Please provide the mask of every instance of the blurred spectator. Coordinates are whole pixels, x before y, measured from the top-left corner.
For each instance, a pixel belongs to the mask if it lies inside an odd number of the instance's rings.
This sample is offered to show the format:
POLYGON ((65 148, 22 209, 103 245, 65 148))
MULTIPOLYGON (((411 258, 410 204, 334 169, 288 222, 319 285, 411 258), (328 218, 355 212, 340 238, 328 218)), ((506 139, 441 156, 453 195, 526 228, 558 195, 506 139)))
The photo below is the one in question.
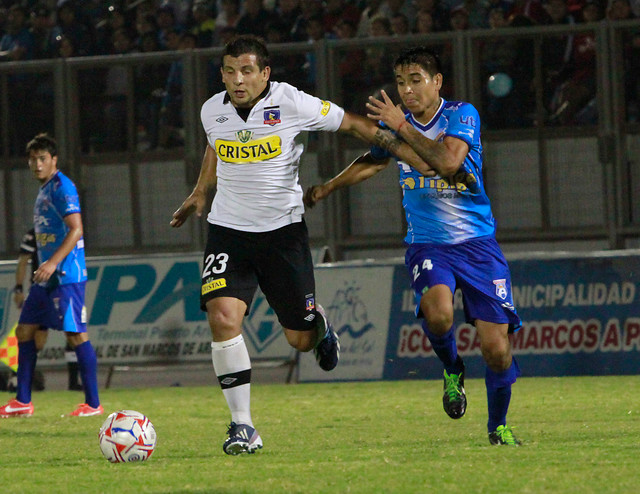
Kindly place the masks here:
POLYGON ((324 26, 324 31, 327 33, 334 33, 334 28, 338 20, 345 19, 356 24, 359 20, 361 12, 358 8, 345 0, 326 0, 323 18, 324 26))
POLYGON ((399 12, 394 15, 390 20, 391 28, 393 35, 398 36, 402 36, 406 35, 411 34, 411 31, 409 21, 405 14, 399 12))
POLYGON ((94 43, 93 34, 87 26, 78 17, 76 3, 72 0, 68 0, 57 7, 57 21, 52 30, 52 35, 54 39, 63 35, 72 39, 79 54, 84 55, 89 55, 94 53, 94 43))
POLYGON ((197 38, 197 47, 202 48, 213 46, 214 33, 215 29, 215 20, 212 14, 211 8, 209 6, 207 0, 195 0, 192 10, 194 24, 191 31, 197 38))
MULTIPOLYGON (((323 17, 320 15, 316 15, 306 19, 306 31, 308 35, 307 43, 314 44, 318 41, 325 39, 325 35, 323 17)), ((317 78, 316 53, 314 49, 310 49, 305 55, 306 61, 303 67, 306 75, 305 89, 316 87, 317 78)))
MULTIPOLYGON (((363 109, 369 95, 375 94, 379 94, 380 89, 385 89, 388 94, 392 94, 395 89, 395 83, 391 69, 393 60, 395 56, 388 46, 378 43, 372 42, 365 50, 365 59, 362 70, 363 74, 363 86, 354 103, 358 107, 363 109)), ((390 20, 383 15, 379 15, 370 21, 370 37, 374 38, 379 37, 387 37, 392 35, 390 20)))
MULTIPOLYGON (((135 93, 136 109, 137 139, 136 143, 138 151, 157 148, 159 135, 158 125, 160 114, 161 104, 168 75, 168 64, 139 64, 135 70, 135 93)), ((162 51, 155 32, 148 32, 143 34, 140 43, 140 51, 146 53, 162 51)))
POLYGON ((606 17, 610 20, 625 20, 635 18, 629 0, 609 0, 609 2, 606 11, 606 17))
MULTIPOLYGON (((159 146, 163 148, 182 146, 184 141, 183 91, 183 64, 182 60, 178 60, 171 63, 164 89, 163 98, 160 111, 159 146)), ((179 51, 187 51, 197 48, 197 37, 192 33, 187 32, 182 34, 180 38, 179 51)))
POLYGON ((215 29, 213 37, 213 42, 214 46, 224 46, 223 39, 222 31, 229 27, 235 29, 241 16, 240 0, 221 0, 221 7, 215 20, 215 29))
POLYGON ((463 4, 461 4, 451 10, 450 15, 450 30, 455 31, 465 30, 469 29, 469 13, 463 4))
POLYGON ((419 10, 416 15, 416 24, 414 29, 414 33, 419 34, 429 34, 434 32, 434 23, 433 18, 430 12, 426 10, 419 10))
POLYGON ((440 0, 414 0, 414 4, 418 12, 419 11, 426 11, 430 13, 433 21, 434 31, 438 32, 449 30, 449 13, 447 9, 440 0))
MULTIPOLYGON (((8 76, 8 87, 10 96, 8 107, 10 124, 8 131, 10 152, 17 154, 23 152, 25 144, 34 133, 31 119, 24 116, 30 114, 33 90, 37 80, 33 75, 24 73, 16 73, 8 76)), ((27 12, 25 8, 19 5, 13 5, 8 9, 6 25, 6 32, 0 40, 0 61, 23 61, 32 59, 34 50, 33 39, 27 25, 27 12)))
MULTIPOLYGON (((551 115, 549 119, 550 123, 564 125, 572 123, 583 124, 595 124, 597 117, 595 101, 596 91, 596 45, 595 32, 578 33, 573 37, 570 57, 559 76, 562 80, 556 90, 550 106, 551 115)), ((582 17, 585 22, 597 22, 603 18, 604 12, 597 0, 586 0, 582 12, 582 17)))
POLYGON ((489 27, 488 20, 488 13, 485 4, 480 0, 464 0, 462 4, 468 15, 468 29, 485 29, 489 27))
POLYGON ((300 2, 300 10, 301 12, 296 22, 293 27, 292 35, 292 39, 308 41, 311 37, 308 31, 309 20, 314 17, 318 17, 322 18, 323 12, 323 3, 319 0, 305 0, 300 2))
POLYGON ((382 15, 386 17, 390 20, 396 15, 401 13, 409 19, 411 27, 413 27, 413 25, 417 9, 414 5, 412 0, 385 0, 380 7, 379 12, 382 15))
MULTIPOLYGON (((365 60, 365 53, 363 49, 359 48, 348 48, 339 51, 337 55, 337 66, 342 94, 340 100, 346 109, 361 113, 365 110, 356 106, 360 103, 353 97, 361 90, 363 82, 363 74, 361 68, 365 60)), ((356 26, 353 22, 346 19, 342 19, 337 22, 334 30, 338 39, 350 39, 355 38, 357 34, 357 30, 356 26)))
POLYGON ((362 11, 359 19, 357 35, 359 37, 365 37, 369 36, 370 30, 370 23, 372 19, 381 14, 380 9, 381 5, 383 4, 383 0, 366 0, 366 7, 362 11))
POLYGON ((27 24, 27 12, 25 8, 17 4, 12 6, 8 10, 5 28, 6 32, 0 40, 0 61, 21 61, 33 59, 34 47, 34 41, 27 24))
MULTIPOLYGON (((110 65, 106 72, 104 100, 105 147, 107 151, 122 151, 127 149, 127 125, 128 121, 127 104, 128 79, 129 75, 129 66, 115 63, 110 65)), ((114 54, 122 55, 136 52, 134 38, 132 32, 126 28, 120 28, 114 32, 112 41, 114 54)))
POLYGON ((265 38, 266 36, 266 26, 272 18, 272 14, 262 7, 262 0, 245 0, 244 4, 245 12, 239 19, 236 27, 239 34, 253 34, 265 38))
POLYGON ((301 21, 301 15, 302 11, 300 7, 300 0, 280 0, 278 8, 276 9, 276 13, 284 28, 287 32, 290 40, 295 42, 304 41, 304 39, 296 25, 301 21))
POLYGON ((112 41, 114 32, 122 28, 129 28, 131 25, 129 18, 118 4, 112 4, 107 7, 104 18, 96 25, 96 47, 95 54, 104 55, 113 53, 113 45, 112 41))
MULTIPOLYGON (((159 38, 158 26, 155 14, 145 13, 137 18, 136 25, 136 36, 135 43, 139 50, 143 51, 142 45, 145 35, 151 34, 152 36, 156 38, 156 45, 159 38)), ((146 42, 149 43, 148 36, 146 42)))
POLYGON ((512 16, 521 15, 528 18, 533 21, 534 24, 543 24, 547 22, 548 16, 544 8, 541 0, 516 0, 511 12, 512 16))
POLYGON ((166 4, 159 7, 158 8, 155 15, 158 29, 158 40, 159 44, 162 49, 168 49, 168 35, 171 30, 177 30, 182 31, 183 27, 177 23, 175 13, 172 6, 168 4, 166 4))
POLYGON ((52 58, 55 53, 55 42, 51 35, 52 26, 53 24, 51 12, 44 4, 38 4, 33 10, 30 17, 31 21, 31 26, 30 30, 34 44, 33 59, 43 59, 52 58))

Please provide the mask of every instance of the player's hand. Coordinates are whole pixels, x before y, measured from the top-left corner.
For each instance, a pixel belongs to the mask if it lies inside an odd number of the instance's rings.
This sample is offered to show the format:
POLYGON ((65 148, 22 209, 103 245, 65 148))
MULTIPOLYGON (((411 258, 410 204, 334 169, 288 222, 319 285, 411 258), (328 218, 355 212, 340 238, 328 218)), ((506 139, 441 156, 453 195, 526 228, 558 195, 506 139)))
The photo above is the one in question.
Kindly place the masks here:
POLYGON ((384 90, 381 90, 382 101, 372 96, 369 96, 369 101, 366 106, 370 113, 367 113, 367 117, 374 120, 383 122, 390 128, 395 131, 398 131, 399 127, 406 121, 404 113, 400 105, 395 105, 391 99, 384 90))
POLYGON ((25 294, 21 291, 15 291, 13 295, 13 299, 15 304, 18 309, 21 309, 23 305, 25 298, 25 294))
POLYGON ((40 283, 47 282, 56 271, 57 265, 48 260, 43 262, 34 273, 33 277, 34 283, 40 283))
POLYGON ((196 211, 197 217, 201 217, 203 208, 204 206, 205 198, 204 194, 194 192, 189 196, 188 196, 178 210, 173 213, 173 217, 170 223, 171 227, 177 228, 183 225, 188 217, 196 211))
POLYGON ((329 195, 329 192, 327 187, 323 185, 315 185, 308 188, 305 193, 303 199, 305 206, 309 208, 313 208, 317 202, 323 199, 329 195))

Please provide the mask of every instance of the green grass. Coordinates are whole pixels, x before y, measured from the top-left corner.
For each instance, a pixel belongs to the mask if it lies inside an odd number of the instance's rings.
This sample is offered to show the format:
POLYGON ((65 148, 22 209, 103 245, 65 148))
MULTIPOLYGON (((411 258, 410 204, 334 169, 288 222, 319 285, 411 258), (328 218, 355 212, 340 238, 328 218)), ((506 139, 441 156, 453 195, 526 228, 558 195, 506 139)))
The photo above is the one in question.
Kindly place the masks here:
POLYGON ((28 419, 0 419, 0 485, 3 492, 52 493, 250 493, 482 493, 629 493, 637 490, 640 429, 640 379, 635 377, 521 378, 515 386, 508 421, 524 444, 521 448, 489 446, 486 431, 486 402, 483 380, 467 380, 468 409, 465 417, 453 422, 441 409, 441 381, 420 381, 252 386, 254 419, 266 447, 256 455, 224 456, 221 447, 229 417, 220 389, 213 387, 102 390, 101 399, 107 411, 129 408, 148 414, 158 433, 158 446, 150 461, 138 464, 110 464, 101 456, 96 434, 105 417, 60 418, 73 408, 77 394, 49 391, 34 394, 35 415, 28 419))

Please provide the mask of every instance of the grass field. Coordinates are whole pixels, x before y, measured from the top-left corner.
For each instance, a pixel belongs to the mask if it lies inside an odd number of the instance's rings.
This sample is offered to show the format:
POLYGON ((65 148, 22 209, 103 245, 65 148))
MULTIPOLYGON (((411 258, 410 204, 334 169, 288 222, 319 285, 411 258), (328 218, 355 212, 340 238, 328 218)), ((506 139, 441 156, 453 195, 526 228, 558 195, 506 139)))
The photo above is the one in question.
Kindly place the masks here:
POLYGON ((255 455, 225 456, 221 448, 229 418, 220 389, 210 387, 103 390, 101 395, 105 410, 136 409, 148 415, 158 431, 158 447, 149 461, 138 464, 109 464, 102 456, 97 443, 97 432, 105 417, 60 418, 75 406, 78 393, 48 391, 34 394, 35 415, 28 419, 0 419, 0 484, 2 492, 49 493, 397 493, 630 493, 638 490, 640 439, 640 379, 636 376, 617 377, 523 378, 514 386, 509 422, 525 444, 519 448, 489 446, 486 433, 486 402, 483 380, 466 380, 469 405, 466 416, 454 422, 441 409, 441 381, 417 381, 253 386, 253 417, 266 447, 255 455))

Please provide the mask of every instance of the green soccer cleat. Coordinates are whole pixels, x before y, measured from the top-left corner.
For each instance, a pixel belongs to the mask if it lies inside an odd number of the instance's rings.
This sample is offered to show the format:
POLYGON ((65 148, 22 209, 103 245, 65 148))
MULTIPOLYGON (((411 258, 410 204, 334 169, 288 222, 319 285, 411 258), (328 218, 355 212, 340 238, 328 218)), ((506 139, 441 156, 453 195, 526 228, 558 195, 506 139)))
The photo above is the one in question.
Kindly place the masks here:
POLYGON ((467 401, 464 386, 464 377, 465 373, 464 366, 460 358, 458 363, 462 364, 462 371, 458 374, 448 374, 446 370, 444 372, 444 384, 443 405, 444 411, 453 419, 458 419, 465 415, 467 405, 467 401))
POLYGON ((499 425, 495 431, 489 433, 489 440, 492 445, 500 445, 519 446, 523 443, 515 437, 510 427, 505 425, 499 425))

